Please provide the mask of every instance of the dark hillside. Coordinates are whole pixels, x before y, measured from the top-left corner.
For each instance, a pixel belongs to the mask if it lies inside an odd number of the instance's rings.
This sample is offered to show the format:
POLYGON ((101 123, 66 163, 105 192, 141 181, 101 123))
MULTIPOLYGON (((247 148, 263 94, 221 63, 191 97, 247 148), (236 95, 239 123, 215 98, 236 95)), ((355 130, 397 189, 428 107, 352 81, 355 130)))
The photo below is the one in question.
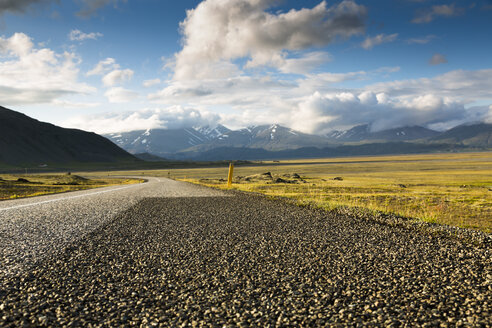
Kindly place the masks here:
POLYGON ((482 123, 477 123, 475 124, 470 124, 460 125, 453 128, 429 140, 434 142, 445 143, 450 143, 461 144, 469 146, 492 147, 492 124, 482 123))
POLYGON ((82 162, 103 162, 136 161, 135 157, 117 146, 107 139, 96 134, 75 129, 66 129, 47 123, 40 122, 25 115, 0 106, 0 162, 13 165, 26 164, 57 163, 82 162))

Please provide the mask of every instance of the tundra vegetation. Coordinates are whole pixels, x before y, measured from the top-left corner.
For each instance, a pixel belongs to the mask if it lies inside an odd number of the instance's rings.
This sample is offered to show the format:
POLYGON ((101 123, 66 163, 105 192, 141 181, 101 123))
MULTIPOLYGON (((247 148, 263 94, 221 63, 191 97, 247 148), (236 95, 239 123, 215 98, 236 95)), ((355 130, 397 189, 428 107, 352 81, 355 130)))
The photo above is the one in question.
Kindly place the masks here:
POLYGON ((41 174, 13 175, 6 175, 0 175, 0 200, 4 200, 44 195, 65 192, 117 185, 139 183, 144 180, 139 179, 113 178, 107 178, 95 177, 90 179, 76 175, 68 174, 53 174, 49 175, 41 174))
MULTIPOLYGON (((259 166, 239 166, 235 168, 232 189, 260 193, 271 196, 290 198, 300 205, 316 206, 329 210, 335 210, 340 208, 367 211, 376 211, 394 214, 412 219, 476 229, 491 233, 492 229, 492 152, 472 153, 340 158, 261 162, 259 166)), ((181 180, 227 190, 227 168, 201 168, 166 171, 152 171, 147 174, 166 176, 181 180)))

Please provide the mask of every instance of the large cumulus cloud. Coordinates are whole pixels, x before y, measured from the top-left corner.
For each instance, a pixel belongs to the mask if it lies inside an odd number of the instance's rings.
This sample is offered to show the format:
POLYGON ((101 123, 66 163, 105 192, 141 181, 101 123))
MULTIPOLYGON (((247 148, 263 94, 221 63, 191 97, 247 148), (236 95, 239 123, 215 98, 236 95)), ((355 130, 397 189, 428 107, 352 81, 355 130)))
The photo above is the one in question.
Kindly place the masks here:
MULTIPOLYGON (((229 72, 234 72, 233 60, 240 58, 248 58, 245 67, 253 67, 265 65, 276 67, 285 71, 289 68, 284 65, 293 65, 287 61, 288 54, 284 51, 297 51, 319 46, 325 46, 337 38, 346 38, 363 32, 366 13, 366 8, 350 0, 346 0, 329 8, 325 0, 312 9, 291 10, 286 13, 273 14, 267 10, 275 4, 275 0, 208 0, 201 2, 195 9, 187 11, 187 17, 181 24, 183 39, 183 49, 175 55, 175 79, 197 79, 215 77, 220 73, 225 76, 229 72), (228 62, 229 67, 224 68, 228 62)), ((308 55, 308 60, 321 59, 320 53, 308 55)))
POLYGON ((443 97, 459 98, 469 102, 475 101, 481 99, 489 100, 492 98, 490 90, 492 90, 492 69, 484 69, 480 70, 458 70, 450 71, 444 74, 436 76, 432 78, 423 78, 379 83, 368 85, 365 89, 374 91, 378 93, 383 92, 390 94, 392 96, 417 96, 427 93, 431 93, 443 97))

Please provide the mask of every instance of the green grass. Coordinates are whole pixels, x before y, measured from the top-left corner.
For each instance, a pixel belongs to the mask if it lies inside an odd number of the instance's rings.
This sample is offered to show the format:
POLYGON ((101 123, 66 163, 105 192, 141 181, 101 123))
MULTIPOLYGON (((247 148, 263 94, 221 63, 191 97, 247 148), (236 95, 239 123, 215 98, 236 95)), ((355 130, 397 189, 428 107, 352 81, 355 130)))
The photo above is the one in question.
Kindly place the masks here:
POLYGON ((29 197, 52 194, 110 186, 115 185, 141 183, 142 179, 135 179, 98 177, 87 179, 76 175, 60 174, 51 174, 11 175, 0 175, 0 200, 4 200, 29 197), (23 179, 28 181, 18 180, 23 179))
MULTIPOLYGON (((322 207, 329 210, 346 206, 397 214, 406 217, 432 222, 476 229, 492 233, 492 152, 480 153, 444 154, 347 158, 285 161, 278 163, 264 162, 262 167, 254 166, 236 167, 234 172, 235 178, 233 189, 251 192, 258 192, 266 195, 286 197, 296 200, 300 204, 308 204, 322 207), (236 176, 248 176, 270 171, 275 177, 285 174, 299 173, 305 182, 293 184, 275 183, 269 181, 257 181, 245 182, 236 176), (342 177, 343 181, 332 180, 336 177, 342 177)), ((177 179, 223 189, 227 189, 224 179, 227 175, 227 168, 203 168, 178 170, 152 171, 146 173, 158 176, 169 176, 177 179)))

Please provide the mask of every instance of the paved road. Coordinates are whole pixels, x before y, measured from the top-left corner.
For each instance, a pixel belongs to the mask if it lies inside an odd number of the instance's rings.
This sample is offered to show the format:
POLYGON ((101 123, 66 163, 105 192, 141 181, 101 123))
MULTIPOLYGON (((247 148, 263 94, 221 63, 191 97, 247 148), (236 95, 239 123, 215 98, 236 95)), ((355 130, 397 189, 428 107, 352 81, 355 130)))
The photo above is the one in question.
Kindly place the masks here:
POLYGON ((224 194, 218 191, 194 186, 163 178, 149 178, 148 182, 144 184, 103 188, 53 195, 0 202, 0 264, 0 275, 17 274, 42 257, 46 258, 61 250, 107 222, 120 213, 147 197, 188 197, 219 196, 224 194))
MULTIPOLYGON (((10 233, 27 229, 31 237, 50 241, 53 248, 68 247, 44 257, 37 251, 29 255, 31 260, 41 259, 26 271, 17 266, 17 274, 4 275, 0 283, 0 326, 15 327, 23 325, 72 326, 115 326, 126 325, 161 326, 377 326, 458 326, 491 327, 492 273, 490 236, 454 230, 451 235, 417 225, 395 224, 390 220, 386 223, 303 208, 258 196, 237 194, 232 197, 194 186, 163 180, 132 188, 91 196, 45 204, 45 217, 27 215, 16 225, 14 216, 8 216, 10 233), (98 214, 101 219, 93 220, 83 216, 73 219, 76 209, 98 214), (112 215, 98 213, 103 207, 113 211, 112 215), (61 212, 52 219, 48 218, 51 211, 61 212), (53 241, 58 233, 65 242, 53 241), (62 225, 70 226, 67 238, 62 225), (90 212, 92 206, 99 207, 98 211, 90 212)), ((13 210, 16 216, 28 212, 27 208, 13 210)), ((35 242, 22 240, 37 249, 43 249, 35 242)))

